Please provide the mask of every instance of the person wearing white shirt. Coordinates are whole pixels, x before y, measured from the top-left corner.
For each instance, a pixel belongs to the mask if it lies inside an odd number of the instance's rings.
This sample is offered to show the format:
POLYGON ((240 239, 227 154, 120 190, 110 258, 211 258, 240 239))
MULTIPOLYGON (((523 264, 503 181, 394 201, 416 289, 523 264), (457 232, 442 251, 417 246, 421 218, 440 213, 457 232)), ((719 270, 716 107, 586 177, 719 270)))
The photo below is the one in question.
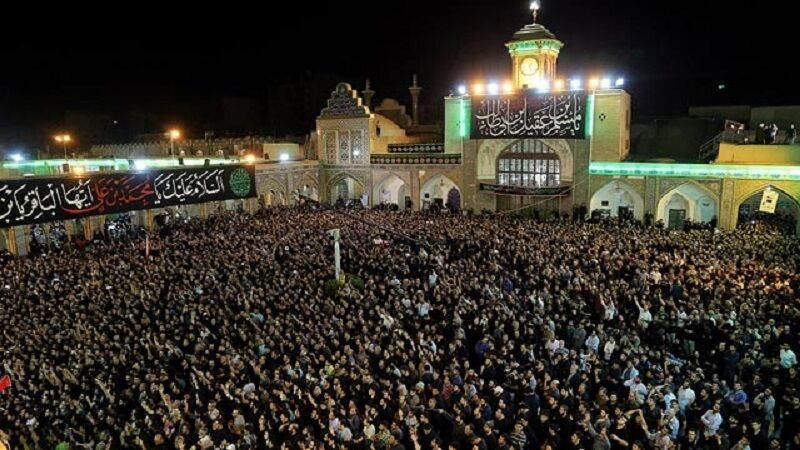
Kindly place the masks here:
POLYGON ((653 320, 652 315, 649 310, 647 306, 641 306, 637 299, 635 299, 635 303, 639 311, 638 319, 638 323, 642 328, 647 329, 649 324, 653 320))
POLYGON ((605 359, 606 361, 610 361, 612 357, 616 347, 616 344, 614 338, 610 338, 606 343, 604 346, 604 351, 605 359))
POLYGON ((423 317, 424 317, 428 316, 430 309, 430 305, 427 301, 423 301, 425 302, 418 304, 417 308, 418 312, 418 316, 423 317))
POLYGON ((625 386, 629 387, 630 391, 634 396, 635 401, 638 406, 641 406, 644 402, 647 396, 648 391, 646 386, 641 382, 641 378, 637 375, 633 380, 628 380, 623 383, 625 386))
POLYGON ((596 333, 597 332, 592 332, 592 334, 587 338, 585 342, 585 346, 593 353, 597 353, 598 352, 600 340, 596 333))
POLYGON ((696 397, 695 393, 691 387, 689 382, 690 381, 686 380, 678 391, 678 403, 681 410, 683 411, 695 401, 696 397))
POLYGON ((795 353, 791 349, 787 343, 784 343, 780 351, 780 364, 782 368, 787 369, 792 367, 797 364, 797 359, 795 353))
POLYGON ((665 403, 664 409, 667 410, 671 407, 672 400, 676 400, 676 396, 675 395, 672 391, 670 387, 665 387, 665 392, 663 397, 664 405, 665 403))
POLYGON ((633 361, 628 361, 627 366, 627 367, 623 372, 622 377, 623 375, 623 381, 630 381, 632 380, 639 375, 639 371, 634 367, 633 361))
POLYGON ((715 404, 711 410, 706 411, 701 418, 702 421, 705 426, 705 435, 708 437, 715 436, 723 422, 723 419, 720 413, 720 408, 719 404, 715 404))
POLYGON ((555 351, 559 349, 560 347, 560 342, 554 337, 553 336, 545 345, 545 349, 549 351, 551 355, 555 353, 555 351))
POLYGON ((436 284, 438 277, 438 276, 435 271, 432 271, 428 278, 430 279, 428 281, 429 287, 433 288, 436 284))
POLYGON ((650 276, 654 283, 655 284, 659 284, 662 278, 661 274, 658 270, 654 268, 650 273, 650 276))

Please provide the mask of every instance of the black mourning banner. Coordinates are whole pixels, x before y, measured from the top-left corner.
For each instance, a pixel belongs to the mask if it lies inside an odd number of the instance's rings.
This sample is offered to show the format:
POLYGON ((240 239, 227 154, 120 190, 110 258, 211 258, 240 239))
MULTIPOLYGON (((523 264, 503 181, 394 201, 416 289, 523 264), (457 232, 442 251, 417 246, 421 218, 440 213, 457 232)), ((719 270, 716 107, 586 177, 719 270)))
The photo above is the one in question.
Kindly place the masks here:
POLYGON ((548 138, 585 139, 586 94, 575 92, 553 93, 542 93, 525 92, 517 94, 472 97, 471 139, 528 138, 548 138))
POLYGON ((213 167, 158 170, 135 172, 88 173, 83 175, 7 180, 0 180, 0 228, 21 225, 83 217, 214 201, 256 197, 255 166, 232 165, 213 167))

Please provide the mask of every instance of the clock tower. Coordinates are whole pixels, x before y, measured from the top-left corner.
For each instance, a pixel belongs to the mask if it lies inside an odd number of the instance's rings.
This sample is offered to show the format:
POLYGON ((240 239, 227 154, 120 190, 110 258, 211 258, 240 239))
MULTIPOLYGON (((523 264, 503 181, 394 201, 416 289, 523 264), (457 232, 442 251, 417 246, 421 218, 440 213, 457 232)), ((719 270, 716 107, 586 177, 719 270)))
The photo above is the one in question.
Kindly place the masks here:
POLYGON ((564 44, 556 38, 554 34, 537 22, 539 7, 538 0, 534 0, 530 7, 533 12, 533 23, 525 26, 515 33, 511 41, 506 44, 512 60, 514 86, 518 89, 528 88, 532 89, 538 87, 543 81, 551 85, 556 76, 556 64, 559 53, 564 44))

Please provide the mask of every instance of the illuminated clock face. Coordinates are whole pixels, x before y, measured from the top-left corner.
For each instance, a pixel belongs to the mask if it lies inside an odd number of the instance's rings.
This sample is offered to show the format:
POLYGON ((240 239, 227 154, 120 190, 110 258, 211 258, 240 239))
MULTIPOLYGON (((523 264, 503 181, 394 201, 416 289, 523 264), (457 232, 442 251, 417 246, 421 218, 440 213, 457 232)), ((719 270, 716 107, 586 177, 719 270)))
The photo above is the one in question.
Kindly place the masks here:
POLYGON ((524 59, 521 64, 521 70, 524 75, 529 76, 536 74, 538 70, 539 66, 538 61, 534 58, 528 58, 524 59))

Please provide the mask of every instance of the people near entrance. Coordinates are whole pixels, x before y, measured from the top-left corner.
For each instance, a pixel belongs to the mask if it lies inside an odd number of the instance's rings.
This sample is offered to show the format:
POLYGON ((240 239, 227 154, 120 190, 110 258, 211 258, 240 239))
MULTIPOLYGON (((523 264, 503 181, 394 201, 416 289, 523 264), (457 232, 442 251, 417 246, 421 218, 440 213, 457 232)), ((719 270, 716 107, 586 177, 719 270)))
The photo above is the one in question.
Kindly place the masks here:
POLYGON ((796 136, 797 132, 794 124, 791 124, 789 128, 786 133, 786 144, 790 145, 794 145, 796 138, 796 136))
POLYGON ((503 449, 796 449, 800 438, 800 379, 796 354, 800 345, 800 241, 765 228, 717 232, 666 231, 625 222, 538 221, 507 215, 468 215, 296 208, 278 207, 248 213, 222 210, 206 218, 175 221, 172 234, 137 240, 111 240, 80 250, 67 243, 59 253, 3 260, 0 271, 0 443, 12 449, 464 449, 494 450, 503 449), (346 283, 332 283, 334 257, 326 230, 341 229, 341 263, 346 283), (145 257, 144 245, 161 250, 145 257))

